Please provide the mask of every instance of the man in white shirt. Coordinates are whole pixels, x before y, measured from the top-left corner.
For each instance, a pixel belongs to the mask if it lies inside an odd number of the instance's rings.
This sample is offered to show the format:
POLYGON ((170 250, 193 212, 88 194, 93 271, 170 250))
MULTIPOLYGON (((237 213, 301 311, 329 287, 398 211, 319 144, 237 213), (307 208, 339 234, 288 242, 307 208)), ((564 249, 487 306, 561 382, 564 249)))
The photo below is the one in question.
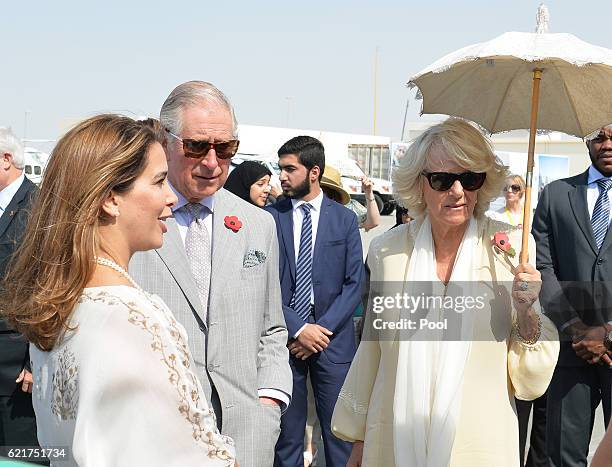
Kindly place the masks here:
POLYGON ((548 393, 546 443, 551 466, 586 466, 594 413, 601 401, 607 428, 612 411, 612 358, 608 348, 612 348, 612 236, 609 232, 611 206, 612 170, 612 125, 608 125, 591 135, 586 142, 592 164, 586 172, 570 178, 555 181, 545 187, 539 199, 533 225, 533 233, 537 246, 536 264, 541 273, 543 281, 540 300, 545 312, 556 324, 562 341, 558 363, 548 393))
MULTIPOLYGON (((0 446, 38 446, 36 434, 36 426, 31 397, 32 383, 27 342, 8 327, 6 323, 0 319, 0 446)), ((0 128, 0 276, 4 278, 10 259, 17 248, 25 231, 32 197, 36 192, 36 186, 23 175, 24 153, 22 145, 9 129, 0 128)))
POLYGON ((294 467, 303 463, 304 436, 307 414, 307 393, 306 380, 309 373, 313 384, 317 412, 323 437, 326 465, 330 467, 346 465, 352 445, 335 437, 331 431, 331 419, 334 407, 355 352, 355 338, 352 316, 360 301, 364 276, 362 249, 356 214, 323 194, 320 183, 325 165, 324 147, 319 140, 306 136, 298 136, 286 142, 278 151, 281 187, 287 198, 267 208, 276 220, 280 252, 280 274, 283 308, 290 338, 288 343, 294 388, 291 408, 282 416, 281 433, 276 448, 274 467, 294 467))

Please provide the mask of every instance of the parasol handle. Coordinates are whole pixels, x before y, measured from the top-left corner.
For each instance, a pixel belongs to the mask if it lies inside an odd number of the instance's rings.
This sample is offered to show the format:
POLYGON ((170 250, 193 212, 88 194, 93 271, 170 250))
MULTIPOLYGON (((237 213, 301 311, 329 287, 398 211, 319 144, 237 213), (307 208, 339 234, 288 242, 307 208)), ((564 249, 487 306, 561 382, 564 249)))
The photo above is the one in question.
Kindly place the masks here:
POLYGON ((528 244, 531 225, 531 200, 534 160, 535 144, 535 140, 537 128, 537 123, 539 100, 540 86, 542 70, 536 68, 533 72, 533 85, 531 105, 531 113, 527 168, 525 198, 523 216, 522 245, 519 259, 521 264, 529 262, 529 253, 528 244))

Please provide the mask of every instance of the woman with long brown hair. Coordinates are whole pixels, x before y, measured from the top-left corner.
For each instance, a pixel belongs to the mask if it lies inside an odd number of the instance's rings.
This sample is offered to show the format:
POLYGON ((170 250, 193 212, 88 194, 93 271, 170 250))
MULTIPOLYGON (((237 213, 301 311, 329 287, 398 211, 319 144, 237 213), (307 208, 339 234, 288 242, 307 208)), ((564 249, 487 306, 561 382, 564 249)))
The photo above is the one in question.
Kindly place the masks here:
POLYGON ((51 155, 25 237, 4 280, 0 309, 9 322, 29 339, 34 380, 33 400, 38 426, 38 435, 42 446, 69 446, 70 465, 88 466, 181 465, 228 466, 235 464, 232 440, 219 434, 214 416, 194 372, 185 331, 160 299, 144 292, 125 271, 133 252, 160 248, 165 230, 164 219, 170 216, 176 197, 166 182, 167 164, 159 133, 150 122, 138 122, 122 116, 101 115, 83 121, 61 138, 51 155))

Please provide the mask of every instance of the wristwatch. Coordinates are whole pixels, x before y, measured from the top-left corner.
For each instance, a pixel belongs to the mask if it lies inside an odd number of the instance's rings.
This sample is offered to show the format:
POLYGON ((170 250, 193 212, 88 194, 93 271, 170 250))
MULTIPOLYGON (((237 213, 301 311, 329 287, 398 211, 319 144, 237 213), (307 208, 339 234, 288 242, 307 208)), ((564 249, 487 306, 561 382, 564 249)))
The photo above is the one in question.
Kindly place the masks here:
POLYGON ((608 351, 612 351, 612 331, 607 331, 604 338, 603 343, 605 347, 608 351))

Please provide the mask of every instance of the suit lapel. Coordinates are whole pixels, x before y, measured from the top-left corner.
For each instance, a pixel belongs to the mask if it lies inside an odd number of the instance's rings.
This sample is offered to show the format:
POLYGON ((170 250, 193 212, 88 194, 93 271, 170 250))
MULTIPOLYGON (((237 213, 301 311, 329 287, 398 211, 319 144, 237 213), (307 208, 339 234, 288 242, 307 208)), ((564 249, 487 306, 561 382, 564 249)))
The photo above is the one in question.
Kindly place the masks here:
POLYGON ((579 227, 582 231, 585 237, 596 255, 598 253, 598 249, 594 239, 594 236, 589 215, 587 199, 587 192, 588 170, 582 176, 579 182, 575 185, 574 190, 570 191, 568 195, 573 214, 579 227))
MULTIPOLYGON (((199 297, 197 289, 185 250, 175 218, 169 218, 166 222, 168 230, 164 238, 164 242, 162 248, 156 250, 158 254, 167 267, 193 308, 199 315, 203 312, 203 307, 199 297)), ((203 323, 206 325, 204 318, 203 323)))
POLYGON ((32 183, 26 178, 22 183, 17 191, 11 200, 6 209, 0 218, 0 237, 4 234, 15 215, 20 208, 27 195, 31 188, 32 183))
POLYGON ((317 266, 320 254, 322 254, 322 244, 328 237, 330 222, 329 216, 331 209, 331 200, 324 195, 322 203, 317 229, 317 234, 314 248, 313 265, 313 272, 317 266))
POLYGON ((279 211, 279 219, 281 235, 285 248, 285 250, 289 265, 291 278, 295 281, 296 268, 293 226, 293 212, 291 200, 288 200, 288 208, 284 211, 279 211))
MULTIPOLYGON (((603 242, 599 251, 599 256, 601 256, 612 244, 612 235, 610 232, 610 225, 612 225, 611 223, 608 227, 608 230, 605 237, 603 242)), ((611 208, 612 210, 612 205, 611 208)))
POLYGON ((225 226, 224 219, 227 216, 238 216, 240 221, 240 214, 237 210, 235 204, 223 188, 215 194, 213 220, 212 247, 212 267, 211 271, 210 302, 213 297, 213 290, 220 291, 227 283, 225 276, 227 273, 232 274, 232 268, 224 267, 224 262, 229 261, 231 256, 239 253, 236 249, 232 249, 232 242, 236 233, 230 230, 225 226))

